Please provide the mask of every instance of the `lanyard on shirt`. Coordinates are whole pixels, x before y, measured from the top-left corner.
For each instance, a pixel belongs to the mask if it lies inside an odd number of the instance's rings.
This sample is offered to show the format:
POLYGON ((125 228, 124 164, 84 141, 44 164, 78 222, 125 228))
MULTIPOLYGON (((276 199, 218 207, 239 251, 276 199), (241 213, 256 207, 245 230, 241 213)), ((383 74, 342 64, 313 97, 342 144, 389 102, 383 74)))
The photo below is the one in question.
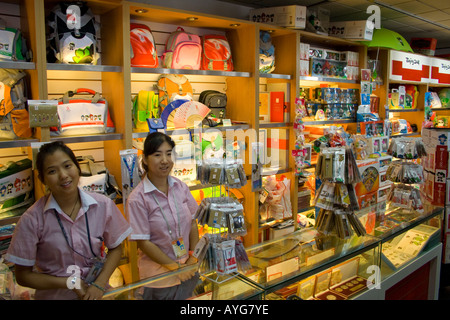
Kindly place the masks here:
POLYGON ((86 259, 92 259, 97 258, 97 255, 94 253, 91 242, 90 235, 89 225, 87 216, 87 212, 85 212, 84 217, 85 215, 87 233, 88 237, 88 241, 91 252, 94 256, 94 258, 89 258, 78 252, 70 245, 67 234, 60 218, 58 213, 55 210, 54 213, 56 217, 63 234, 64 237, 68 245, 71 249, 73 251, 79 255, 86 259))
MULTIPOLYGON (((174 241, 177 237, 178 236, 173 237, 171 229, 167 219, 161 206, 159 202, 155 196, 153 192, 152 195, 155 201, 158 205, 161 211, 163 217, 166 223, 169 233, 171 236, 174 241)), ((180 219, 178 205, 176 200, 172 194, 173 199, 175 203, 177 214, 177 220, 178 233, 181 238, 180 222, 180 219)))

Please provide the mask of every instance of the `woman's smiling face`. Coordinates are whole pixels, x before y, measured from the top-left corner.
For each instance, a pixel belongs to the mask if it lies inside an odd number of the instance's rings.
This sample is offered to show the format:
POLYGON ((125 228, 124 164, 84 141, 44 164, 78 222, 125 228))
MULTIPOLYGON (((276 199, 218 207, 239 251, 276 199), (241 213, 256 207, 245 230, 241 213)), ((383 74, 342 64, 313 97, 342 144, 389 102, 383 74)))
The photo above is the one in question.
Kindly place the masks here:
POLYGON ((172 157, 172 148, 169 143, 163 142, 157 151, 143 158, 144 163, 148 166, 148 177, 161 178, 168 177, 174 165, 172 157))
POLYGON ((47 186, 55 197, 69 195, 77 191, 80 173, 77 167, 66 153, 60 150, 56 150, 55 152, 46 156, 44 163, 43 177, 43 181, 47 186))

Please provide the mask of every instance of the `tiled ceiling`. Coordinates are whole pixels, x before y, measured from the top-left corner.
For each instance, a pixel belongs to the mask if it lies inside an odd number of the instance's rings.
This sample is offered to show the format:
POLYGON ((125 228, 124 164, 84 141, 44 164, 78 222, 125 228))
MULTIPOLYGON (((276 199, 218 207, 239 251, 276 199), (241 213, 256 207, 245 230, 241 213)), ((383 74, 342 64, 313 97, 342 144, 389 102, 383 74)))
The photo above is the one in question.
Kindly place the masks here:
POLYGON ((369 5, 378 5, 381 10, 381 26, 399 33, 408 41, 413 37, 437 38, 437 50, 436 54, 443 54, 450 53, 450 0, 218 0, 221 1, 243 5, 256 8, 278 6, 293 5, 300 5, 310 7, 319 6, 330 10, 330 21, 363 20, 367 19, 371 15, 365 12, 369 5))

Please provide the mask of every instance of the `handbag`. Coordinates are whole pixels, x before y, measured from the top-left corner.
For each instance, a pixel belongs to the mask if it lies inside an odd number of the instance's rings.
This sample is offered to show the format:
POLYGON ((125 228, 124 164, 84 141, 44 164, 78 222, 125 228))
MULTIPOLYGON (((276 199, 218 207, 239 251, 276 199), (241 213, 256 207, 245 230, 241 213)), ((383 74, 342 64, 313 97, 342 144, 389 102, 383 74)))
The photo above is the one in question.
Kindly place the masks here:
POLYGON ((85 134, 101 134, 115 132, 114 124, 110 117, 107 100, 101 96, 101 94, 90 89, 84 88, 80 88, 73 91, 66 92, 62 98, 58 99, 58 104, 57 109, 59 121, 58 127, 51 127, 51 135, 60 135, 65 136, 85 134), (85 95, 93 95, 90 97, 85 95), (77 96, 82 95, 81 98, 77 96))
POLYGON ((93 157, 89 155, 85 156, 78 156, 77 160, 80 166, 81 172, 79 183, 79 187, 84 191, 94 192, 102 194, 113 200, 117 203, 120 203, 122 199, 120 190, 114 176, 110 174, 108 169, 101 164, 95 162, 93 157))

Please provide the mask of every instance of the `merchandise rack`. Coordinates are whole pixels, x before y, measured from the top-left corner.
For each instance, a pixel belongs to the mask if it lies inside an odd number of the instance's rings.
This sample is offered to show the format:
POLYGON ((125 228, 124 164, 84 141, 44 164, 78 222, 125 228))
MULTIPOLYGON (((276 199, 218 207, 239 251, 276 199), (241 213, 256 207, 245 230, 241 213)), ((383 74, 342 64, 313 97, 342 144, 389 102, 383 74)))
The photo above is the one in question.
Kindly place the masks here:
MULTIPOLYGON (((289 154, 295 147, 295 135, 292 125, 294 118, 294 103, 299 91, 299 86, 316 86, 324 82, 350 88, 359 87, 359 81, 330 78, 299 77, 299 43, 305 42, 337 50, 352 50, 360 52, 360 66, 365 66, 367 59, 367 48, 360 43, 316 34, 248 21, 128 1, 87 0, 87 2, 102 25, 100 33, 102 56, 100 65, 63 65, 46 62, 46 17, 58 0, 0 0, 9 6, 17 6, 21 29, 33 53, 32 62, 0 62, 0 68, 24 69, 29 76, 31 99, 38 100, 52 99, 63 94, 59 86, 69 85, 72 89, 90 83, 107 98, 116 130, 113 134, 60 137, 50 136, 49 128, 38 128, 33 138, 10 141, 0 140, 0 149, 14 149, 15 156, 22 155, 32 158, 30 144, 34 142, 44 142, 60 139, 77 147, 76 154, 95 149, 104 156, 101 160, 121 185, 120 160, 118 155, 120 150, 131 149, 133 138, 143 138, 145 134, 132 132, 131 102, 133 97, 133 77, 143 75, 153 78, 160 74, 173 73, 205 78, 213 82, 217 78, 226 85, 226 90, 229 95, 229 117, 233 120, 247 123, 225 128, 213 128, 220 130, 246 130, 250 129, 286 130, 288 145, 286 165, 275 173, 284 175, 291 180, 291 199, 296 199, 298 182, 292 170, 296 166, 289 154), (196 70, 178 70, 163 68, 142 68, 130 67, 130 22, 134 19, 150 24, 162 24, 170 26, 174 29, 178 26, 200 30, 215 30, 226 34, 231 44, 236 71, 227 72, 196 70), (289 99, 291 106, 289 121, 278 123, 259 123, 258 95, 268 83, 283 83, 290 89, 289 99), (259 30, 271 30, 272 41, 277 49, 276 73, 259 75, 258 68, 259 30), (193 16, 199 19, 192 22, 185 19, 193 16), (148 13, 136 13, 140 9, 145 9, 148 13)), ((249 184, 241 189, 245 199, 244 210, 248 224, 248 234, 245 238, 246 247, 258 244, 258 192, 252 192, 249 184)), ((136 249, 133 243, 126 243, 128 260, 127 267, 131 270, 126 277, 126 281, 136 280, 136 249)), ((338 123, 348 124, 348 129, 356 131, 356 123, 350 120, 339 120, 338 123)), ((297 201, 292 201, 293 218, 296 222, 297 201)), ((36 199, 42 195, 43 188, 35 187, 36 199)), ((331 121, 306 123, 316 125, 337 123, 331 121)), ((250 176, 251 166, 245 165, 246 175, 250 176)), ((430 84, 429 87, 442 87, 446 85, 430 84)), ((245 141, 250 141, 250 136, 244 136, 245 141)), ((249 157, 248 147, 245 158, 249 157)))

